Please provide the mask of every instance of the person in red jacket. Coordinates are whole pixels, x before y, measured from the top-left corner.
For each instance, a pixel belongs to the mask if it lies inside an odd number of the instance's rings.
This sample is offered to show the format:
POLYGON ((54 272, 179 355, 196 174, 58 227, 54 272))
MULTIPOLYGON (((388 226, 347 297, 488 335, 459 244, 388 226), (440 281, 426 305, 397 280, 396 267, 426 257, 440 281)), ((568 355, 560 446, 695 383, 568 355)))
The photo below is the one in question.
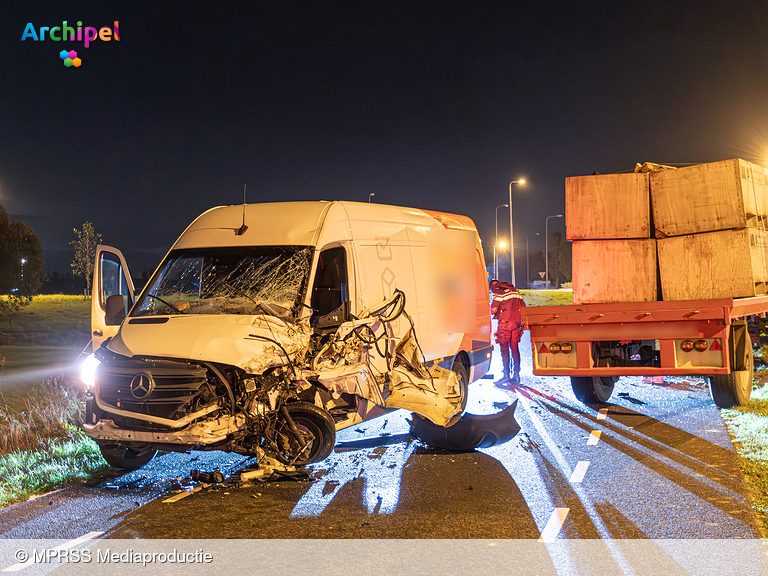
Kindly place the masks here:
POLYGON ((493 318, 498 320, 498 327, 495 335, 496 341, 500 346, 501 350, 503 369, 502 378, 495 383, 500 384, 508 383, 515 384, 519 383, 520 363, 519 342, 522 335, 522 327, 521 308, 526 306, 520 293, 512 283, 492 280, 490 284, 490 289, 493 296, 491 311, 493 318), (510 379, 510 354, 514 364, 514 373, 510 379))

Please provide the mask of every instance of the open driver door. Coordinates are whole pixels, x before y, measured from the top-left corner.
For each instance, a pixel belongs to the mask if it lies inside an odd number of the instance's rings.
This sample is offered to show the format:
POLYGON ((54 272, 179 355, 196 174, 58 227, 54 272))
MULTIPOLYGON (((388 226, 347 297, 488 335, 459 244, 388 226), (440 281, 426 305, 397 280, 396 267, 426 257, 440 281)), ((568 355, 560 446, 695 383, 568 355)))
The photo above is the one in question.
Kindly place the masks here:
POLYGON ((103 341, 115 335, 134 302, 134 286, 124 258, 121 252, 115 248, 102 245, 98 245, 96 251, 92 289, 91 326, 92 334, 92 351, 98 349, 103 341))

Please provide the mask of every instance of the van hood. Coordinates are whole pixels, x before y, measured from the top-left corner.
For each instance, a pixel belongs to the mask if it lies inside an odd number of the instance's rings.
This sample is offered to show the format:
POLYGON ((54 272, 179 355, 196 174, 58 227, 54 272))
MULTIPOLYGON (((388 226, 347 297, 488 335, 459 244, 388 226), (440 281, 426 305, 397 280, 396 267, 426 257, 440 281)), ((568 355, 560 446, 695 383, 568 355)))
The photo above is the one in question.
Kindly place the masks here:
POLYGON ((140 356, 160 357, 220 363, 239 367, 249 374, 260 374, 270 368, 287 364, 286 353, 292 360, 307 349, 311 331, 307 319, 298 323, 288 322, 272 316, 262 315, 191 315, 156 316, 129 318, 124 322, 116 336, 109 341, 107 347, 110 351, 127 357, 140 356))

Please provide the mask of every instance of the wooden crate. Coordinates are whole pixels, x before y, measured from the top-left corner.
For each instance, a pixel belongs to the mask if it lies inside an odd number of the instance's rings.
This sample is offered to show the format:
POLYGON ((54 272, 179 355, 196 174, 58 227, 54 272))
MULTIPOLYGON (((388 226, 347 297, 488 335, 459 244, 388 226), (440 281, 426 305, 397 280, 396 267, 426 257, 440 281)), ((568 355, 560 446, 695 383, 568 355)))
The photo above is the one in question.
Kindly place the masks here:
POLYGON ((768 169, 740 159, 733 159, 719 162, 698 165, 652 174, 650 184, 656 237, 677 236, 712 231, 750 227, 763 228, 768 224, 768 169))
POLYGON ((663 300, 695 300, 699 299, 748 297, 765 294, 768 278, 768 230, 748 228, 746 229, 721 231, 667 238, 657 240, 662 296, 663 300))
POLYGON ((649 174, 629 173, 582 176, 566 178, 565 202, 566 238, 571 240, 652 238, 649 174))
POLYGON ((573 297, 574 304, 591 303, 634 302, 654 301, 658 298, 657 277, 656 241, 652 239, 631 239, 629 240, 590 240, 574 241, 572 245, 573 297))

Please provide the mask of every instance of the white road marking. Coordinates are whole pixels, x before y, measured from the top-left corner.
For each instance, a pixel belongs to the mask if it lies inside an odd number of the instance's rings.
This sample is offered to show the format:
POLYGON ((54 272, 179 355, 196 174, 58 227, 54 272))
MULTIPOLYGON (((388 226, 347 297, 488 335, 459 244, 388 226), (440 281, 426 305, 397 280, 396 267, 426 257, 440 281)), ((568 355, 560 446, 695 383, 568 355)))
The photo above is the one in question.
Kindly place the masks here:
POLYGON ((604 408, 600 409, 598 414, 596 418, 598 420, 604 420, 607 418, 608 408, 604 408))
POLYGON ((592 446, 597 445, 600 439, 601 435, 601 431, 597 430, 592 430, 589 438, 587 442, 587 446, 592 446))
POLYGON ((569 512, 570 508, 555 508, 546 526, 542 532, 539 541, 543 542, 550 543, 555 541, 569 512))
POLYGON ((583 480, 590 463, 589 461, 579 461, 576 466, 570 478, 569 483, 581 483, 583 480))
MULTIPOLYGON (((605 545, 624 576, 635 576, 636 574, 619 548, 613 541, 611 534, 594 505, 579 484, 575 484, 572 489, 581 502, 586 512, 601 538, 605 540, 605 545)), ((522 395, 518 397, 519 403, 526 411, 532 424, 550 452, 554 456, 558 466, 565 476, 572 474, 566 459, 548 432, 542 420, 530 406, 531 402, 522 395)))
POLYGON ((178 501, 188 496, 201 490, 202 486, 198 485, 198 486, 191 490, 185 490, 167 499, 163 500, 163 503, 173 503, 178 501))
MULTIPOLYGON (((96 538, 104 534, 103 530, 102 531, 90 532, 76 539, 64 543, 51 549, 55 551, 64 550, 71 548, 88 541, 96 538)), ((17 572, 35 563, 33 555, 28 560, 22 563, 19 563, 1 570, 0 572, 17 572)))

